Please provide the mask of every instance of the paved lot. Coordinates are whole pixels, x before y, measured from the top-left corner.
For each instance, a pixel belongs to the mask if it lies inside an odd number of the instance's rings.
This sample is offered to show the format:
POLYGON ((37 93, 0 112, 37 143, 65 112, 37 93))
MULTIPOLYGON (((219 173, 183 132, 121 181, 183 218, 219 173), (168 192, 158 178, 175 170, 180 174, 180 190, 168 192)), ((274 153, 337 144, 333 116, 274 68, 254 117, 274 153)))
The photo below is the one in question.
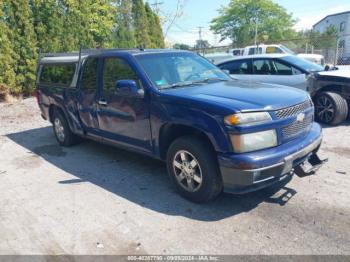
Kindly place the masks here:
POLYGON ((338 127, 324 128, 324 142, 320 153, 323 158, 328 157, 329 161, 320 171, 318 175, 302 179, 295 177, 289 183, 244 196, 221 195, 215 202, 204 205, 193 204, 179 197, 170 186, 164 165, 160 162, 138 155, 92 142, 86 142, 71 148, 62 148, 57 145, 50 125, 41 118, 34 99, 27 99, 17 104, 0 104, 0 254, 163 254, 350 254, 350 122, 338 127))

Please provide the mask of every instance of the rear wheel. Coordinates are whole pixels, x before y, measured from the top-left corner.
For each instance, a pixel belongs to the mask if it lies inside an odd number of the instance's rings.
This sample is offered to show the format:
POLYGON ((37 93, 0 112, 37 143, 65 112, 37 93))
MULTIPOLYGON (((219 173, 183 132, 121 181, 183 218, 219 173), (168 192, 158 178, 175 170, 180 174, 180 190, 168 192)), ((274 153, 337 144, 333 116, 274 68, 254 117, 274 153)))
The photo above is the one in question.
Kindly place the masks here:
POLYGON ((323 92, 316 96, 315 101, 315 113, 316 119, 320 122, 331 125, 335 125, 340 123, 344 121, 348 114, 348 105, 346 100, 340 95, 336 93, 330 92, 323 92))
POLYGON ((167 155, 167 165, 168 173, 178 192, 184 197, 194 202, 207 202, 215 198, 222 190, 222 182, 215 154, 209 145, 204 141, 195 137, 188 136, 186 137, 182 137, 174 141, 169 148, 167 155))
POLYGON ((67 122, 67 121, 61 112, 57 110, 56 109, 53 115, 53 128, 55 136, 59 144, 63 146, 70 146, 75 144, 79 142, 79 137, 72 133, 67 122))

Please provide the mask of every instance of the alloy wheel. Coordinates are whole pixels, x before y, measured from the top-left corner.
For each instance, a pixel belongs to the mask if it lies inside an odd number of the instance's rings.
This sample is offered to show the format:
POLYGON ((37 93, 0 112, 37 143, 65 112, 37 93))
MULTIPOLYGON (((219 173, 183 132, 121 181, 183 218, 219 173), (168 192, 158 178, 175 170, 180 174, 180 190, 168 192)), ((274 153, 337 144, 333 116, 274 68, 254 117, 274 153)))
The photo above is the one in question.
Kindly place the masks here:
POLYGON ((65 135, 64 128, 60 119, 59 118, 55 118, 54 122, 54 126, 55 132, 57 137, 60 142, 64 142, 65 138, 65 135))
POLYGON ((179 150, 175 155, 173 162, 173 167, 176 179, 179 184, 186 190, 190 192, 194 192, 198 190, 202 184, 202 172, 198 160, 189 152, 185 150, 179 150))
POLYGON ((316 112, 319 119, 323 122, 328 123, 332 121, 334 117, 335 110, 333 105, 330 99, 327 97, 323 95, 319 97, 316 102, 316 112))

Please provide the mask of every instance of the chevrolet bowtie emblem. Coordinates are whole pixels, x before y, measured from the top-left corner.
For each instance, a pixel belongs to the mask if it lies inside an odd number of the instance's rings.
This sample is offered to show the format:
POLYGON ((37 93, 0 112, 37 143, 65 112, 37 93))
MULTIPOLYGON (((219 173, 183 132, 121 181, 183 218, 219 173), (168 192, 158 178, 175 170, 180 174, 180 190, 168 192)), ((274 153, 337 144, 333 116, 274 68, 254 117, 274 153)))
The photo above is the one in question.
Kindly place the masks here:
POLYGON ((301 113, 297 115, 297 121, 299 122, 303 122, 305 118, 305 114, 303 113, 301 113))

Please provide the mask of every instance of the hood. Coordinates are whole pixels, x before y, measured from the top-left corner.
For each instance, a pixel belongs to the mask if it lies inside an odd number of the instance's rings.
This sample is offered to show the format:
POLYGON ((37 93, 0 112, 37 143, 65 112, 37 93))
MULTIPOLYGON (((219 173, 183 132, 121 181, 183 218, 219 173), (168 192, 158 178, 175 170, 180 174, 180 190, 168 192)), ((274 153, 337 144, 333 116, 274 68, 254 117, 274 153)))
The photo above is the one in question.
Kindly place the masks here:
POLYGON ((335 84, 348 85, 350 84, 350 70, 332 70, 330 71, 324 71, 316 73, 316 80, 325 81, 335 84))
POLYGON ((163 92, 168 95, 200 102, 209 103, 213 105, 217 105, 237 112, 240 111, 260 111, 275 110, 301 103, 308 99, 309 95, 304 91, 294 88, 277 85, 238 81, 232 80, 234 81, 220 82, 193 86, 189 86, 181 88, 163 90, 163 92))
POLYGON ((331 76, 338 77, 349 78, 350 80, 350 70, 333 70, 329 71, 326 71, 318 72, 318 75, 323 76, 331 76))

